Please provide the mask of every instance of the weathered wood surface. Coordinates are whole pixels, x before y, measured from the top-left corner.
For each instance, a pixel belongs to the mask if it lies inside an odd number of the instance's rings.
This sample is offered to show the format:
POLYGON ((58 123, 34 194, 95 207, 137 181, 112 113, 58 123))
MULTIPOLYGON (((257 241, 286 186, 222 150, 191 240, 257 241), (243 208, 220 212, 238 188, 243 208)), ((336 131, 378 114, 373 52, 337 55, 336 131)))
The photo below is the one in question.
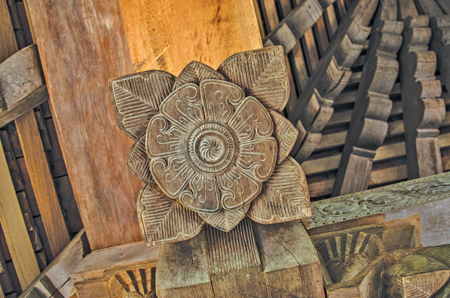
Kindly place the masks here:
POLYGON ((20 283, 21 288, 24 289, 38 276, 40 272, 34 252, 22 214, 9 171, 5 155, 3 153, 3 148, 0 146, 2 150, 0 156, 0 206, 0 220, 5 237, 20 283))
POLYGON ((33 189, 51 249, 51 253, 53 258, 59 254, 69 242, 70 238, 64 219, 56 192, 44 149, 41 140, 39 131, 36 120, 34 111, 32 109, 20 117, 16 119, 16 124, 19 137, 28 171, 33 189))
POLYGON ((61 252, 36 278, 23 292, 20 296, 20 298, 37 298, 42 296, 47 297, 61 297, 70 298, 75 294, 76 294, 73 282, 70 278, 69 275, 90 251, 85 232, 82 229, 61 252))
MULTIPOLYGON (((229 0, 205 4, 205 3, 191 0, 181 2, 173 0, 166 2, 162 6, 159 2, 139 0, 119 0, 121 12, 132 63, 135 71, 141 71, 149 69, 159 69, 178 75, 185 66, 193 60, 201 62, 214 68, 218 67, 221 62, 234 53, 262 47, 254 6, 254 2, 250 0, 243 1, 235 0, 229 0)), ((119 74, 110 77, 117 77, 119 74)))
POLYGON ((446 113, 444 100, 440 98, 442 91, 440 81, 435 78, 436 64, 436 53, 428 50, 428 44, 431 38, 431 31, 428 16, 411 16, 405 20, 404 43, 400 59, 401 65, 402 100, 405 135, 406 159, 409 179, 418 178, 443 172, 441 157, 441 153, 438 142, 439 126, 445 118, 446 113))
POLYGON ((392 105, 389 97, 398 75, 399 65, 396 55, 402 44, 403 22, 397 22, 397 1, 385 1, 381 4, 380 11, 374 21, 378 26, 374 26, 366 56, 366 62, 363 69, 359 86, 343 152, 333 189, 332 196, 351 193, 367 189, 372 169, 373 159, 379 146, 382 144, 387 133, 388 125, 387 120, 391 111, 392 105))
POLYGON ((422 220, 421 231, 422 243, 426 246, 446 244, 450 244, 450 230, 447 223, 449 219, 446 213, 447 208, 450 204, 450 196, 448 195, 449 181, 450 177, 448 173, 441 174, 413 180, 392 185, 333 198, 314 202, 311 204, 313 214, 311 218, 302 220, 310 233, 316 228, 335 223, 339 223, 371 215, 379 214, 387 217, 386 220, 390 220, 400 218, 405 218, 419 214, 422 220))
POLYGON ((1 127, 33 108, 45 101, 48 97, 43 75, 40 69, 40 64, 36 45, 32 45, 19 51, 4 61, 0 65, 0 97, 4 100, 5 104, 2 111, 0 111, 0 127, 1 127))

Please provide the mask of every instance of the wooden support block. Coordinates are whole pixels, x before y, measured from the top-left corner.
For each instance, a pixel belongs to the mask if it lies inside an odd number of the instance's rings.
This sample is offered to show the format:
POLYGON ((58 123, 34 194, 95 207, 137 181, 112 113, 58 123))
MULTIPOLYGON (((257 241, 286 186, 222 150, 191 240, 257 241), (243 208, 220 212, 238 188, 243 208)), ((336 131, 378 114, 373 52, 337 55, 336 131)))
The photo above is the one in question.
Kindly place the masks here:
POLYGON ((35 116, 34 111, 31 110, 16 120, 17 128, 25 159, 34 193, 36 198, 50 245, 53 258, 56 257, 69 242, 70 240, 61 210, 60 206, 46 158, 42 143, 40 138, 35 116))
POLYGON ((147 280, 146 293, 154 290, 155 268, 158 257, 160 246, 146 247, 143 241, 95 251, 86 256, 70 274, 71 281, 74 285, 79 298, 86 297, 92 297, 94 292, 96 298, 110 298, 109 292, 116 295, 130 291, 137 291, 132 281, 137 279, 135 275, 126 278, 126 270, 133 271, 136 269, 144 271, 147 280), (119 280, 115 277, 119 274, 119 280), (119 281, 125 283, 120 285, 119 281))
POLYGON ((244 220, 235 229, 228 233, 222 232, 210 227, 192 239, 185 241, 162 246, 157 269, 156 290, 159 297, 256 297, 281 297, 301 295, 307 297, 324 297, 323 286, 317 254, 303 226, 300 221, 293 221, 281 224, 263 225, 244 220), (247 245, 243 246, 238 243, 242 243, 241 237, 246 240, 247 245), (174 265, 177 269, 177 275, 172 274, 174 265), (223 259, 225 251, 231 252, 223 259))
POLYGON ((0 154, 0 213, 0 220, 11 256, 20 281, 21 288, 24 289, 28 286, 39 273, 39 268, 35 257, 34 252, 22 214, 16 195, 11 179, 9 175, 9 171, 4 154, 0 154))

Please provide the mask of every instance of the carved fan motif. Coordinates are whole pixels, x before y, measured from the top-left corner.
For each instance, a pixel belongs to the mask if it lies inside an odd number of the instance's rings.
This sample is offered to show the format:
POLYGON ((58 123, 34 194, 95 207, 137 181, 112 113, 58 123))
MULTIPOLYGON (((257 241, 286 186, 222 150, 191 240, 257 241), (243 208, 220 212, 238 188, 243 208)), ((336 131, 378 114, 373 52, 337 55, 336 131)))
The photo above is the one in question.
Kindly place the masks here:
POLYGON ((373 260, 384 251, 384 246, 381 240, 374 234, 367 234, 363 232, 360 232, 355 234, 347 234, 343 236, 336 236, 332 239, 327 239, 319 245, 318 250, 321 255, 332 278, 335 283, 347 281, 351 280, 363 270, 373 260))
POLYGON ((263 49, 235 54, 225 61, 217 71, 199 62, 192 62, 183 69, 178 78, 160 71, 149 71, 111 80, 111 88, 117 123, 130 137, 137 139, 129 154, 127 164, 132 173, 146 183, 138 200, 138 217, 147 244, 152 245, 188 239, 198 234, 205 222, 222 231, 229 232, 246 216, 252 202, 260 198, 262 204, 257 204, 250 218, 266 223, 272 223, 297 219, 310 215, 311 211, 304 175, 299 165, 291 160, 284 164, 299 132, 288 120, 274 110, 281 111, 287 102, 289 89, 283 49, 279 47, 268 47, 263 49), (284 177, 288 179, 291 186, 275 184, 284 177), (267 182, 276 170, 272 183, 267 182), (261 214, 265 214, 269 220, 261 218, 261 214), (285 177, 282 171, 289 171, 285 177))
POLYGON ((154 287, 155 273, 156 268, 142 268, 131 270, 127 270, 120 272, 114 274, 108 278, 107 278, 106 282, 110 297, 113 298, 156 298, 155 285, 154 287))

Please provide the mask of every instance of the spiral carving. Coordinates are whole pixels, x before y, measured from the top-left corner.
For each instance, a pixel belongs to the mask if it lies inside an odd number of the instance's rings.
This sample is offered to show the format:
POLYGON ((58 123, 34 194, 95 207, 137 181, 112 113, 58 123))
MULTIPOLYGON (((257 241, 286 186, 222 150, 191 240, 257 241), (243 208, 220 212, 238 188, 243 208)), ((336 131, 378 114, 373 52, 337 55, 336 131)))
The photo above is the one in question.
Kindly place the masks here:
POLYGON ((214 162, 221 158, 224 152, 224 145, 220 139, 210 136, 205 136, 201 141, 199 145, 199 150, 201 157, 205 160, 209 162, 214 162))

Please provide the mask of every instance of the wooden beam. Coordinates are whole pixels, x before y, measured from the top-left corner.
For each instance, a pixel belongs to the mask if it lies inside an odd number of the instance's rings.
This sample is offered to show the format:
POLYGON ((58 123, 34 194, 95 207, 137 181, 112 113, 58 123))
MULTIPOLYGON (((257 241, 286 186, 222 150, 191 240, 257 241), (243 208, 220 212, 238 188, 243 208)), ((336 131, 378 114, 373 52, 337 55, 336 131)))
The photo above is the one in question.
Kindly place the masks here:
MULTIPOLYGON (((6 158, 2 149, 0 153, 0 221, 6 240, 10 254, 20 282, 21 288, 24 289, 39 275, 40 271, 22 214, 11 178, 6 158)), ((1 148, 1 140, 0 147, 1 148)))
POLYGON ((72 1, 56 2, 46 0, 42 1, 26 1, 29 14, 29 19, 39 51, 48 89, 57 132, 69 176, 87 235, 93 249, 101 248, 142 240, 136 216, 136 199, 141 185, 140 181, 125 169, 126 157, 132 143, 118 128, 115 122, 109 96, 108 79, 134 72, 127 44, 118 0, 107 3, 95 1, 72 1))
POLYGON ((46 156, 40 136, 39 129, 37 125, 34 111, 32 109, 16 120, 16 125, 26 164, 30 177, 34 193, 36 198, 51 250, 51 253, 54 259, 64 248, 68 244, 70 240, 56 192, 54 186, 52 176, 48 165, 46 156))
POLYGON ((44 282, 40 281, 46 281, 61 295, 68 298, 75 294, 75 290, 73 282, 70 279, 69 275, 89 252, 89 245, 83 228, 71 241, 64 249, 36 278, 20 296, 24 298, 36 298, 36 292, 47 297, 51 297, 57 293, 49 292, 43 286, 44 282))
POLYGON ((0 65, 0 97, 4 100, 5 104, 3 111, 0 111, 0 127, 15 119, 48 99, 47 87, 41 72, 39 58, 36 45, 32 45, 22 49, 4 61, 0 65))

